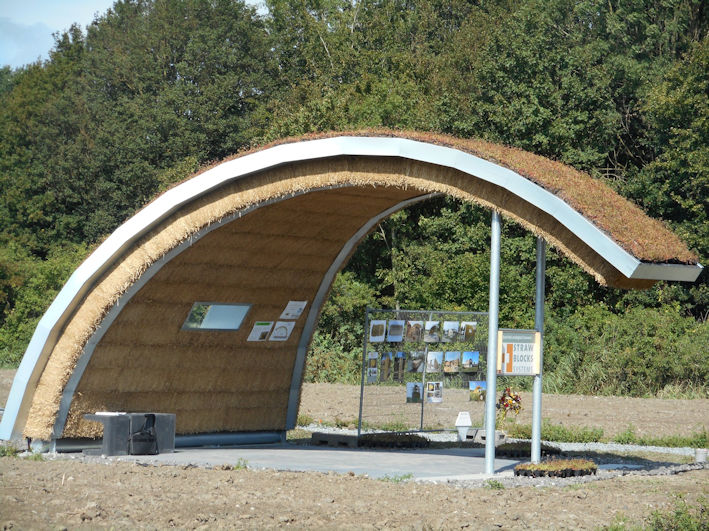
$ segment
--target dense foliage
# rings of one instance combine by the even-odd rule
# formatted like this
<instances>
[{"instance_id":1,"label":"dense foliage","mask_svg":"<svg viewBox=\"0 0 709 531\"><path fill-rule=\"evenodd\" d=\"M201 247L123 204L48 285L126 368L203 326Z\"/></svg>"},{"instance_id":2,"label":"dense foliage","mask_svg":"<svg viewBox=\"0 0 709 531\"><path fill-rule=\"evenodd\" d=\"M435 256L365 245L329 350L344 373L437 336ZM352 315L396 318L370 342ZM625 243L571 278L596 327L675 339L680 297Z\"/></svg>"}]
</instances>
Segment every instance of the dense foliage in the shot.
<instances>
[{"instance_id":1,"label":"dense foliage","mask_svg":"<svg viewBox=\"0 0 709 531\"><path fill-rule=\"evenodd\" d=\"M707 5L701 0L289 0L267 0L263 16L239 0L119 0L83 32L77 26L58 36L49 60L18 69L0 68L0 364L16 365L38 319L74 267L104 237L154 195L204 165L241 149L287 135L378 126L426 130L507 143L571 164L609 182L653 216L664 219L707 264L709 253L709 50ZM548 264L547 386L552 390L645 395L668 389L693 389L706 394L709 294L707 272L695 284L661 283L646 292L624 292L600 287L587 275L551 249ZM309 378L348 380L356 378L364 306L485 310L487 306L489 213L448 199L437 199L400 213L383 222L363 244L337 280L311 349ZM533 323L534 239L517 225L504 224L501 326L528 327Z\"/></svg>"}]
</instances>

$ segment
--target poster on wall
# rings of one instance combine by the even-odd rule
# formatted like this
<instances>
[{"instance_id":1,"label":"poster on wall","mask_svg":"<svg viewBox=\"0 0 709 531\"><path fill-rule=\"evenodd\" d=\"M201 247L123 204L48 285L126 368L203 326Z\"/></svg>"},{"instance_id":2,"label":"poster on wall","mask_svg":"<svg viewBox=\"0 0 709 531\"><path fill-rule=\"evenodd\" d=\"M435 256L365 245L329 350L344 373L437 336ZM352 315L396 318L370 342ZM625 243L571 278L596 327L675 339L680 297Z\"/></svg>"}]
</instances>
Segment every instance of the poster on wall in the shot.
<instances>
[{"instance_id":1,"label":"poster on wall","mask_svg":"<svg viewBox=\"0 0 709 531\"><path fill-rule=\"evenodd\" d=\"M388 381L391 377L393 362L393 352L385 352L381 354L380 367L380 381Z\"/></svg>"},{"instance_id":2,"label":"poster on wall","mask_svg":"<svg viewBox=\"0 0 709 531\"><path fill-rule=\"evenodd\" d=\"M266 341L273 327L273 321L266 322L255 322L251 332L247 338L247 341Z\"/></svg>"},{"instance_id":3,"label":"poster on wall","mask_svg":"<svg viewBox=\"0 0 709 531\"><path fill-rule=\"evenodd\" d=\"M423 399L423 384L420 382L408 382L406 385L406 403L421 403Z\"/></svg>"},{"instance_id":4,"label":"poster on wall","mask_svg":"<svg viewBox=\"0 0 709 531\"><path fill-rule=\"evenodd\" d=\"M473 342L475 338L477 327L477 321L465 321L461 323L460 332L461 340L465 342Z\"/></svg>"},{"instance_id":5,"label":"poster on wall","mask_svg":"<svg viewBox=\"0 0 709 531\"><path fill-rule=\"evenodd\" d=\"M368 352L367 361L367 383L370 384L376 383L378 380L379 370L378 372L379 352Z\"/></svg>"},{"instance_id":6,"label":"poster on wall","mask_svg":"<svg viewBox=\"0 0 709 531\"><path fill-rule=\"evenodd\" d=\"M534 375L539 374L540 366L540 352L541 336L539 332L532 330L499 329L498 333L497 374L504 375Z\"/></svg>"},{"instance_id":7,"label":"poster on wall","mask_svg":"<svg viewBox=\"0 0 709 531\"><path fill-rule=\"evenodd\" d=\"M469 396L470 401L485 401L486 393L486 381L469 381Z\"/></svg>"},{"instance_id":8,"label":"poster on wall","mask_svg":"<svg viewBox=\"0 0 709 531\"><path fill-rule=\"evenodd\" d=\"M403 320L389 320L388 330L387 337L387 342L393 343L400 342L403 340L405 321Z\"/></svg>"},{"instance_id":9,"label":"poster on wall","mask_svg":"<svg viewBox=\"0 0 709 531\"><path fill-rule=\"evenodd\" d=\"M441 340L443 342L454 342L458 341L458 336L460 324L458 321L444 321L443 326L443 330Z\"/></svg>"},{"instance_id":10,"label":"poster on wall","mask_svg":"<svg viewBox=\"0 0 709 531\"><path fill-rule=\"evenodd\" d=\"M430 403L441 403L443 400L443 381L432 381L426 383L426 401Z\"/></svg>"},{"instance_id":11,"label":"poster on wall","mask_svg":"<svg viewBox=\"0 0 709 531\"><path fill-rule=\"evenodd\" d=\"M284 341L288 340L293 330L295 325L295 321L277 321L274 326L268 341Z\"/></svg>"},{"instance_id":12,"label":"poster on wall","mask_svg":"<svg viewBox=\"0 0 709 531\"><path fill-rule=\"evenodd\" d=\"M287 320L297 320L302 314L304 310L307 305L307 301L289 301L286 307L278 319Z\"/></svg>"},{"instance_id":13,"label":"poster on wall","mask_svg":"<svg viewBox=\"0 0 709 531\"><path fill-rule=\"evenodd\" d=\"M428 352L426 368L426 372L431 373L436 373L441 372L442 368L443 360L443 351L432 351Z\"/></svg>"},{"instance_id":14,"label":"poster on wall","mask_svg":"<svg viewBox=\"0 0 709 531\"><path fill-rule=\"evenodd\" d=\"M462 354L462 359L461 368L462 372L478 372L480 365L480 355L479 351L464 351Z\"/></svg>"},{"instance_id":15,"label":"poster on wall","mask_svg":"<svg viewBox=\"0 0 709 531\"><path fill-rule=\"evenodd\" d=\"M405 368L406 364L406 354L402 351L397 351L394 356L394 360L393 377L394 381L400 382L404 381Z\"/></svg>"},{"instance_id":16,"label":"poster on wall","mask_svg":"<svg viewBox=\"0 0 709 531\"><path fill-rule=\"evenodd\" d=\"M429 343L436 343L440 341L440 321L426 321L425 325L424 334L424 342Z\"/></svg>"},{"instance_id":17,"label":"poster on wall","mask_svg":"<svg viewBox=\"0 0 709 531\"><path fill-rule=\"evenodd\" d=\"M413 321L407 321L406 326L405 341L410 342L418 342L422 341L423 335L424 321Z\"/></svg>"},{"instance_id":18,"label":"poster on wall","mask_svg":"<svg viewBox=\"0 0 709 531\"><path fill-rule=\"evenodd\" d=\"M385 337L386 333L386 320L370 320L369 342L374 343L384 342Z\"/></svg>"},{"instance_id":19,"label":"poster on wall","mask_svg":"<svg viewBox=\"0 0 709 531\"><path fill-rule=\"evenodd\" d=\"M424 371L425 361L425 351L410 351L409 356L406 367L406 371L410 373L421 373Z\"/></svg>"},{"instance_id":20,"label":"poster on wall","mask_svg":"<svg viewBox=\"0 0 709 531\"><path fill-rule=\"evenodd\" d=\"M461 355L460 351L446 351L444 357L444 373L448 373L448 374L460 372L460 365Z\"/></svg>"}]
</instances>

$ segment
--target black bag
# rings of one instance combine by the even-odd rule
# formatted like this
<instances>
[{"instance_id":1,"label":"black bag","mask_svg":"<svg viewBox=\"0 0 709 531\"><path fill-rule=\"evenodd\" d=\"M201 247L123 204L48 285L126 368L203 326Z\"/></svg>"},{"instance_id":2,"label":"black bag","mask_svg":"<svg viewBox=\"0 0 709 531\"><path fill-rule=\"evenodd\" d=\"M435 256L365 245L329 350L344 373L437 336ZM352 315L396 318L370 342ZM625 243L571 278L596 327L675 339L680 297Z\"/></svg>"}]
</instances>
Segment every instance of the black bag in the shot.
<instances>
[{"instance_id":1,"label":"black bag","mask_svg":"<svg viewBox=\"0 0 709 531\"><path fill-rule=\"evenodd\" d=\"M130 433L129 444L129 455L155 455L159 453L158 449L157 438L155 427L155 414L146 414L144 422L140 430Z\"/></svg>"}]
</instances>

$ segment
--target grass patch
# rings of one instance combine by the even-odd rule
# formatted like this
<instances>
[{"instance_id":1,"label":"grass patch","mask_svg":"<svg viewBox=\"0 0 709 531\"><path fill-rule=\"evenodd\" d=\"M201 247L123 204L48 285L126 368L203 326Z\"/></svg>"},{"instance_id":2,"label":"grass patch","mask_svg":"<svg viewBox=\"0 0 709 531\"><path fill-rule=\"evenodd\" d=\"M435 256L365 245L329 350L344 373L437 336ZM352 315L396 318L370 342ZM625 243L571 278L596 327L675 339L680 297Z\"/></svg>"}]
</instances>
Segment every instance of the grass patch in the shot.
<instances>
[{"instance_id":1,"label":"grass patch","mask_svg":"<svg viewBox=\"0 0 709 531\"><path fill-rule=\"evenodd\" d=\"M299 426L307 426L313 423L314 422L314 418L308 415L304 414L298 414L297 419L296 425Z\"/></svg>"},{"instance_id":2,"label":"grass patch","mask_svg":"<svg viewBox=\"0 0 709 531\"><path fill-rule=\"evenodd\" d=\"M396 475L390 475L386 474L379 480L393 483L400 483L408 481L413 478L413 473L406 473L408 474Z\"/></svg>"},{"instance_id":3,"label":"grass patch","mask_svg":"<svg viewBox=\"0 0 709 531\"><path fill-rule=\"evenodd\" d=\"M604 433L602 428L593 428L581 426L574 426L568 427L558 424L552 424L549 419L544 419L542 423L542 428L541 439L553 442L575 442L579 443L598 442L603 439ZM532 433L532 428L530 424L507 423L502 427L509 437L524 439L531 439Z\"/></svg>"},{"instance_id":4,"label":"grass patch","mask_svg":"<svg viewBox=\"0 0 709 531\"><path fill-rule=\"evenodd\" d=\"M504 490L504 486L500 481L492 479L491 479L484 482L483 487L488 489L495 490Z\"/></svg>"},{"instance_id":5,"label":"grass patch","mask_svg":"<svg viewBox=\"0 0 709 531\"><path fill-rule=\"evenodd\" d=\"M660 531L670 531L679 530L696 531L709 529L709 507L705 498L698 498L696 506L690 506L683 500L676 501L673 508L667 511L653 511L647 522L647 528Z\"/></svg>"},{"instance_id":6,"label":"grass patch","mask_svg":"<svg viewBox=\"0 0 709 531\"><path fill-rule=\"evenodd\" d=\"M30 461L43 462L46 460L43 454L41 453L32 453L25 457L26 460Z\"/></svg>"},{"instance_id":7,"label":"grass patch","mask_svg":"<svg viewBox=\"0 0 709 531\"><path fill-rule=\"evenodd\" d=\"M708 441L708 434L705 427L689 436L681 436L675 435L660 437L641 436L636 434L635 427L631 424L622 432L618 434L613 438L613 442L621 444L632 444L644 446L677 447L706 448Z\"/></svg>"},{"instance_id":8,"label":"grass patch","mask_svg":"<svg viewBox=\"0 0 709 531\"><path fill-rule=\"evenodd\" d=\"M0 445L0 457L15 457L19 454L19 450L14 446L10 445Z\"/></svg>"}]
</instances>

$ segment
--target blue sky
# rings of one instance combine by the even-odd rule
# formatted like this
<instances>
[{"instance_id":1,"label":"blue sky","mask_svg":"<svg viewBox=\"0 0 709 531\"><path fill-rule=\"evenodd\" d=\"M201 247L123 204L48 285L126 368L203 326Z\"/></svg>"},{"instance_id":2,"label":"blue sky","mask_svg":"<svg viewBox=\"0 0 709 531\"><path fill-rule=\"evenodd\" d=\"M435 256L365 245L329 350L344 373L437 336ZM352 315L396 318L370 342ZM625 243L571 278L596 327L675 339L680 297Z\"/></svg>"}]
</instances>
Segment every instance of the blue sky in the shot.
<instances>
[{"instance_id":1,"label":"blue sky","mask_svg":"<svg viewBox=\"0 0 709 531\"><path fill-rule=\"evenodd\" d=\"M112 4L114 0L0 0L0 65L8 65L16 67L33 62L39 58L47 59L49 51L54 43L52 33L67 30L75 21L84 29L94 18L95 13L103 14Z\"/></svg>"},{"instance_id":2,"label":"blue sky","mask_svg":"<svg viewBox=\"0 0 709 531\"><path fill-rule=\"evenodd\" d=\"M54 44L53 33L66 30L74 23L78 23L84 31L87 25L92 22L96 13L102 14L113 5L114 0L0 0L0 66L9 65L14 68L36 61L38 58L47 59L49 51ZM258 0L247 0L247 4L258 5Z\"/></svg>"}]
</instances>

